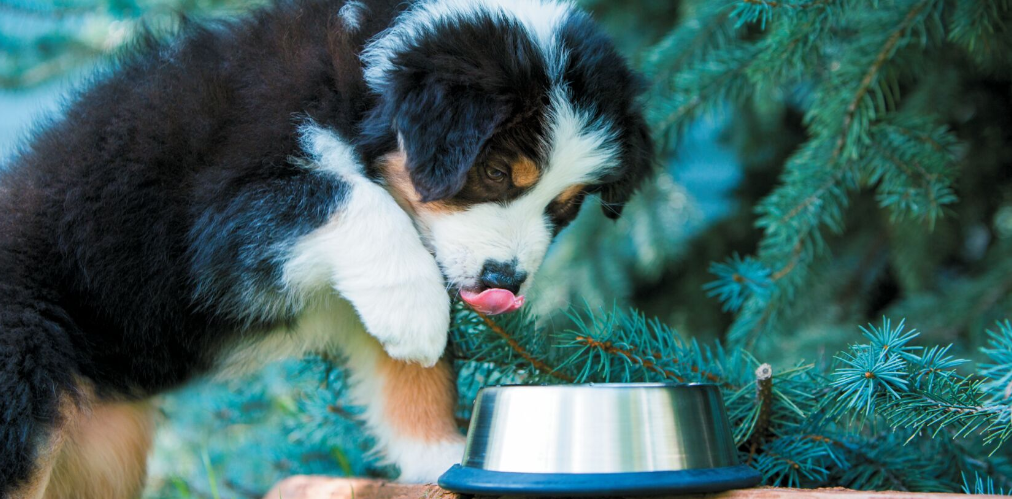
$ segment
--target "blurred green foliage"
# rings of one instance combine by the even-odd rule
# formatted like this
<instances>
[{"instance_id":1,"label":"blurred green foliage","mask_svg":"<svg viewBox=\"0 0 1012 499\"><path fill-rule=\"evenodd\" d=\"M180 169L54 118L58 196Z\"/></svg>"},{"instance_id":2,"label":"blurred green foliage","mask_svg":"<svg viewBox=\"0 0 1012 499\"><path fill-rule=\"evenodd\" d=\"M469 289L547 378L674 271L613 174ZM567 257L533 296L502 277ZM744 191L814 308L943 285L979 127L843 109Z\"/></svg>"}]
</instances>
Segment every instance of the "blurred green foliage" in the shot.
<instances>
[{"instance_id":1,"label":"blurred green foliage","mask_svg":"<svg viewBox=\"0 0 1012 499\"><path fill-rule=\"evenodd\" d=\"M0 0L0 89L15 89L33 87L74 73L89 72L98 64L126 46L142 32L148 31L161 35L169 35L178 25L183 15L197 20L213 16L236 15L265 2L265 0Z\"/></svg>"}]
</instances>

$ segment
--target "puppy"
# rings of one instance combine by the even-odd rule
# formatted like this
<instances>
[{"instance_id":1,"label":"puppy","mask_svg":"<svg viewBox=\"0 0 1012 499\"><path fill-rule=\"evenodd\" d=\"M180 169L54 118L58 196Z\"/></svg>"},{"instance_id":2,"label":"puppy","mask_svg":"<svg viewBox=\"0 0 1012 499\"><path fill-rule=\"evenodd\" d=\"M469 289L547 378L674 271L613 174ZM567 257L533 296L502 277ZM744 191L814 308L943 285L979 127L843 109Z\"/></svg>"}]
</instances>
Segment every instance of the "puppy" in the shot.
<instances>
[{"instance_id":1,"label":"puppy","mask_svg":"<svg viewBox=\"0 0 1012 499\"><path fill-rule=\"evenodd\" d=\"M461 457L462 440L453 422L454 382L442 355L446 344L451 293L489 314L516 310L553 237L575 217L587 195L599 194L604 212L614 218L650 168L652 147L637 100L638 80L590 18L568 3L552 0L371 0L294 0L261 10L240 21L185 26L171 42L145 41L71 100L59 118L42 127L0 177L0 497L132 498L141 493L152 426L146 399L200 375L233 373L315 349L346 357L355 400L366 408L364 418L387 459L398 466L404 481L431 481Z\"/></svg>"}]
</instances>

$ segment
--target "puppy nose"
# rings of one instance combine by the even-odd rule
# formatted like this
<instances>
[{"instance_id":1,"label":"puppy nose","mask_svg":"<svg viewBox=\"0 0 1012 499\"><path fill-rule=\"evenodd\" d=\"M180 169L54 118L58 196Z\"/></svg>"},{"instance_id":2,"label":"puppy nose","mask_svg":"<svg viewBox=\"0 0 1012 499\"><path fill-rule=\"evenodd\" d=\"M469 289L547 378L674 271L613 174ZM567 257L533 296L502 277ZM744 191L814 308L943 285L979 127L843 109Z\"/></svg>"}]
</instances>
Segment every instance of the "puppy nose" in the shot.
<instances>
[{"instance_id":1,"label":"puppy nose","mask_svg":"<svg viewBox=\"0 0 1012 499\"><path fill-rule=\"evenodd\" d=\"M486 288L493 288L506 289L517 295L520 288L527 276L526 272L518 272L515 264L489 260L484 263L480 276L480 282Z\"/></svg>"}]
</instances>

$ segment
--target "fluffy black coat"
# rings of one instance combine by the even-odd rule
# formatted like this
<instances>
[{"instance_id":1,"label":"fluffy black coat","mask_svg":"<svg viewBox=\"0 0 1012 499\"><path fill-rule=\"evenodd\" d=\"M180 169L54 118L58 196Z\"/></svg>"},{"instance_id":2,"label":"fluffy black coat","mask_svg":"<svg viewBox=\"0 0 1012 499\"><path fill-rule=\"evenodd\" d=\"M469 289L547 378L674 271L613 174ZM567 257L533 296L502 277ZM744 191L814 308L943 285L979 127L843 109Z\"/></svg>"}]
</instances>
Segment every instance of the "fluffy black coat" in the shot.
<instances>
[{"instance_id":1,"label":"fluffy black coat","mask_svg":"<svg viewBox=\"0 0 1012 499\"><path fill-rule=\"evenodd\" d=\"M363 41L386 26L396 11L395 2L372 1L371 14L354 38L341 29L337 12L342 2L306 2L279 5L238 23L186 27L180 39L166 45L148 41L119 62L116 69L72 100L63 117L40 132L0 179L0 497L30 474L35 447L57 421L60 394L73 394L78 377L89 380L101 396L142 396L175 386L210 367L216 347L239 330L258 330L257 323L288 320L283 310L256 317L238 317L228 313L230 294L259 281L273 281L272 252L323 222L341 201L341 185L334 179L292 166L288 158L301 155L295 130L304 115L350 136L374 99L366 92L357 55ZM213 289L194 289L207 281L216 283Z\"/></svg>"}]
</instances>

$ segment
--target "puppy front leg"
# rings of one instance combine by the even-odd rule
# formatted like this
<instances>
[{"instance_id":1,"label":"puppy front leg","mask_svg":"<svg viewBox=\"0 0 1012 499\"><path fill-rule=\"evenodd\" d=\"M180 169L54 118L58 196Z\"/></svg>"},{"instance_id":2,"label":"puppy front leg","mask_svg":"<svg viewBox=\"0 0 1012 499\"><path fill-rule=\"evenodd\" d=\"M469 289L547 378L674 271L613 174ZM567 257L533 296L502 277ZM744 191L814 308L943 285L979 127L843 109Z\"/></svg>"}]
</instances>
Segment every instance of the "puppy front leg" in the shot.
<instances>
[{"instance_id":1,"label":"puppy front leg","mask_svg":"<svg viewBox=\"0 0 1012 499\"><path fill-rule=\"evenodd\" d=\"M452 369L445 359L428 368L394 359L387 355L374 339L363 334L350 335L341 346L345 353L350 380L351 396L355 403L365 408L364 420L386 461L400 469L399 481L413 483L435 483L438 477L451 466L459 463L463 455L464 439L456 427L454 416L457 395Z\"/></svg>"},{"instance_id":2,"label":"puppy front leg","mask_svg":"<svg viewBox=\"0 0 1012 499\"><path fill-rule=\"evenodd\" d=\"M445 349L450 319L450 301L441 272L434 258L424 246L413 222L387 191L364 176L349 147L331 132L313 127L304 133L305 146L321 167L338 174L348 185L346 199L332 221L297 244L286 273L294 280L307 279L298 273L317 273L321 262L326 262L329 283L339 294L353 305L369 333L380 341L391 357L428 366L435 365Z\"/></svg>"},{"instance_id":3,"label":"puppy front leg","mask_svg":"<svg viewBox=\"0 0 1012 499\"><path fill-rule=\"evenodd\" d=\"M378 185L365 181L355 186L349 203L340 218L342 241L335 248L334 288L352 303L370 334L378 339L392 358L434 366L445 350L450 322L450 301L441 272L433 256L425 249L411 220L388 193Z\"/></svg>"}]
</instances>

